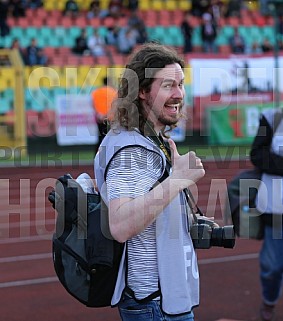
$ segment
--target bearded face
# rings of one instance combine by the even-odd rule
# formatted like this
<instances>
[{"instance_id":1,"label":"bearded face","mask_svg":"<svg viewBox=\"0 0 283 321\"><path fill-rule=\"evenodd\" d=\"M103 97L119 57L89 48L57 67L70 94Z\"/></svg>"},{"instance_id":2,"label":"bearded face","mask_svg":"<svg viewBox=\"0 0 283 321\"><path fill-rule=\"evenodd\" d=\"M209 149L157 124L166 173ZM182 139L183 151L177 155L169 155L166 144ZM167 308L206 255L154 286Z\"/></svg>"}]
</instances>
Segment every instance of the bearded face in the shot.
<instances>
[{"instance_id":1,"label":"bearded face","mask_svg":"<svg viewBox=\"0 0 283 321\"><path fill-rule=\"evenodd\" d=\"M166 126L175 125L180 118L185 94L184 85L184 74L180 65L176 63L167 66L156 73L155 78L152 84L150 92L141 92L140 97L142 101L149 120L154 124L154 129L158 132Z\"/></svg>"}]
</instances>

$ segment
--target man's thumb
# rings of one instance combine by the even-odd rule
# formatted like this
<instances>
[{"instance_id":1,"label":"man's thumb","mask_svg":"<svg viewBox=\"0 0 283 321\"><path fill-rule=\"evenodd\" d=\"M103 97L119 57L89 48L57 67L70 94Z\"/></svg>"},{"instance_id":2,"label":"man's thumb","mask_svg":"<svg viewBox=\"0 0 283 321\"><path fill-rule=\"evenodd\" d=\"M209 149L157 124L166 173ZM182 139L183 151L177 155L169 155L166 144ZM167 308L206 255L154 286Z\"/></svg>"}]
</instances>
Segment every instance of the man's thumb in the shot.
<instances>
[{"instance_id":1,"label":"man's thumb","mask_svg":"<svg viewBox=\"0 0 283 321\"><path fill-rule=\"evenodd\" d=\"M168 142L171 150L171 156L173 160L176 156L178 156L179 155L177 149L175 142L170 138L169 140L168 138Z\"/></svg>"}]
</instances>

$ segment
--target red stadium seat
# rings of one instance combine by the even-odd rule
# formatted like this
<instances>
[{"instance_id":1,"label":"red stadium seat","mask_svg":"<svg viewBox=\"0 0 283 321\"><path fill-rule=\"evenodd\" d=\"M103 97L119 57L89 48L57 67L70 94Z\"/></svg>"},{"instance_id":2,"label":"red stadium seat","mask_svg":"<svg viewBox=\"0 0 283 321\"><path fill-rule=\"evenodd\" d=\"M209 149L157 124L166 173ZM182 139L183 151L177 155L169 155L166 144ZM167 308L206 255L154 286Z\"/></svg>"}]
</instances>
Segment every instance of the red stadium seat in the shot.
<instances>
[{"instance_id":1,"label":"red stadium seat","mask_svg":"<svg viewBox=\"0 0 283 321\"><path fill-rule=\"evenodd\" d=\"M77 17L74 21L74 25L81 28L85 28L88 24L88 23L85 16L81 16Z\"/></svg>"},{"instance_id":2,"label":"red stadium seat","mask_svg":"<svg viewBox=\"0 0 283 321\"><path fill-rule=\"evenodd\" d=\"M94 57L92 56L82 56L81 59L81 65L93 65L94 63Z\"/></svg>"},{"instance_id":3,"label":"red stadium seat","mask_svg":"<svg viewBox=\"0 0 283 321\"><path fill-rule=\"evenodd\" d=\"M70 55L66 56L63 56L64 60L65 60L67 65L76 66L80 65L81 61L81 57L76 55Z\"/></svg>"},{"instance_id":4,"label":"red stadium seat","mask_svg":"<svg viewBox=\"0 0 283 321\"><path fill-rule=\"evenodd\" d=\"M101 19L99 18L95 18L97 17L89 19L88 19L87 23L89 24L87 25L93 26L91 27L97 28L101 26L103 24Z\"/></svg>"}]
</instances>

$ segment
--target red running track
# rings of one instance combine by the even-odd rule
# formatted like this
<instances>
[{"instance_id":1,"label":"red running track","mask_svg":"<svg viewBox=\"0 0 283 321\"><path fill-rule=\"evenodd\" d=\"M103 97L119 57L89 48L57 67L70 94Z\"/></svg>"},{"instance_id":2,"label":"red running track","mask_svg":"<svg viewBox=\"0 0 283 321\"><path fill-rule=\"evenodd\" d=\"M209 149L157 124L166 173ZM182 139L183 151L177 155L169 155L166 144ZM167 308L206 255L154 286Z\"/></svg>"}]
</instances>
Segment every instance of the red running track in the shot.
<instances>
[{"instance_id":1,"label":"red running track","mask_svg":"<svg viewBox=\"0 0 283 321\"><path fill-rule=\"evenodd\" d=\"M64 320L73 321L117 321L119 317L116 309L106 308L96 309L86 308L75 300L67 293L56 279L52 264L51 253L51 237L54 230L55 214L46 199L50 186L53 186L55 179L62 174L69 172L75 176L82 172L87 172L92 175L93 169L92 165L75 166L35 167L16 166L9 168L0 168L0 199L1 203L0 224L0 292L1 299L0 320L7 321L60 321ZM258 314L258 307L260 303L260 291L258 275L258 253L262 242L249 240L237 240L235 249L212 248L208 250L199 250L198 254L201 282L201 306L195 309L195 321L214 321L222 319L253 321L259 321ZM229 181L239 170L250 167L250 163L243 161L227 161L219 162L205 161L206 175L193 191L199 205L208 216L213 215L219 223L223 226L223 213L226 188ZM277 321L283 321L283 305L281 300L277 308Z\"/></svg>"}]
</instances>

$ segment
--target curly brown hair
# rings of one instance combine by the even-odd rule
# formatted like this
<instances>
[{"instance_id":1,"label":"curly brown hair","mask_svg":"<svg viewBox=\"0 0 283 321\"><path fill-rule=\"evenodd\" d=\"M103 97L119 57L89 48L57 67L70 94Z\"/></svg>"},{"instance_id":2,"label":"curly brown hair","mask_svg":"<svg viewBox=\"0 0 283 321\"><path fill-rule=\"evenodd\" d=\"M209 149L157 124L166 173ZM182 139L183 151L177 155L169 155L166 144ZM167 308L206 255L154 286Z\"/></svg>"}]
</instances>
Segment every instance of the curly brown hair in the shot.
<instances>
[{"instance_id":1,"label":"curly brown hair","mask_svg":"<svg viewBox=\"0 0 283 321\"><path fill-rule=\"evenodd\" d=\"M125 68L123 75L121 76L118 88L118 98L113 102L109 118L112 124L117 124L129 130L137 127L143 134L145 125L148 121L147 116L139 98L139 92L142 90L149 93L156 73L170 64L177 63L184 69L185 65L184 60L180 57L174 49L155 43L147 43L134 52Z\"/></svg>"}]
</instances>

